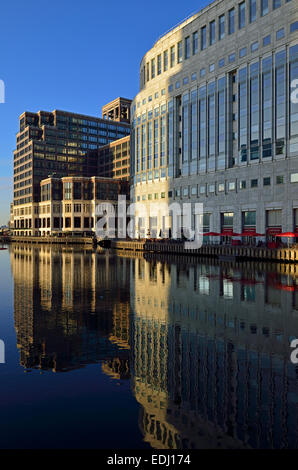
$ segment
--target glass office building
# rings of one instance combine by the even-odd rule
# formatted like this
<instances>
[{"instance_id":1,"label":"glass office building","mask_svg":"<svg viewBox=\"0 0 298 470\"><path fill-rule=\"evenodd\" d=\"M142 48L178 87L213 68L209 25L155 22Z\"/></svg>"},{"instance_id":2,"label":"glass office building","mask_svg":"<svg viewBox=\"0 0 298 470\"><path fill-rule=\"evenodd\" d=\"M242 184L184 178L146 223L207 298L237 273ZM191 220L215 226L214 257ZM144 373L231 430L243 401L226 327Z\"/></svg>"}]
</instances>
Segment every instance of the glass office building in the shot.
<instances>
[{"instance_id":1,"label":"glass office building","mask_svg":"<svg viewBox=\"0 0 298 470\"><path fill-rule=\"evenodd\" d=\"M14 162L13 213L11 219L15 235L34 235L36 222L38 218L38 204L41 200L40 187L40 182L51 176L57 178L69 176L74 177L110 176L118 178L118 174L113 173L113 159L100 153L101 148L110 144L116 140L129 139L130 130L129 117L129 106L131 101L123 98L119 98L103 107L102 118L56 110L52 112L40 111L36 113L28 112L23 113L19 119L19 131L16 138L16 149L14 153Z\"/></svg>"}]
</instances>

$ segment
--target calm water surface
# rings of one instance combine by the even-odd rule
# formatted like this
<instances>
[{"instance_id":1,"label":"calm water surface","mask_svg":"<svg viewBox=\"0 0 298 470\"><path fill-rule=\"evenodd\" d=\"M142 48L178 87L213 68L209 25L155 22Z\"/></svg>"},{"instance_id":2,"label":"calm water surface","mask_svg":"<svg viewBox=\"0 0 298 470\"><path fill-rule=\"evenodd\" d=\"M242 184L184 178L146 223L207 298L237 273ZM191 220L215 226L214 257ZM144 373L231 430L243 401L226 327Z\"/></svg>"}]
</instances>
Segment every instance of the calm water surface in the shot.
<instances>
[{"instance_id":1,"label":"calm water surface","mask_svg":"<svg viewBox=\"0 0 298 470\"><path fill-rule=\"evenodd\" d=\"M176 258L116 255L111 252L64 247L11 245L8 250L0 251L0 338L5 341L6 364L0 364L0 448L7 448L193 448L298 448L298 368L290 362L290 341L298 336L298 269L293 266L224 263L180 257Z\"/></svg>"}]
</instances>

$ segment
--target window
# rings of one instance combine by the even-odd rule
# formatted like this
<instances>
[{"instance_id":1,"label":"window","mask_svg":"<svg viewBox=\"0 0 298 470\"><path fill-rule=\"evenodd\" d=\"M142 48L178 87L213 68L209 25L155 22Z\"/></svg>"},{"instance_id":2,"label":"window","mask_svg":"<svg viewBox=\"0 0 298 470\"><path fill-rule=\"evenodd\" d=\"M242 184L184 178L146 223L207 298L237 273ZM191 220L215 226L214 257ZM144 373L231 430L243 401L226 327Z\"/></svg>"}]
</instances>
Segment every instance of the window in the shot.
<instances>
[{"instance_id":1,"label":"window","mask_svg":"<svg viewBox=\"0 0 298 470\"><path fill-rule=\"evenodd\" d=\"M219 183L218 186L218 192L223 192L225 190L225 186L224 183Z\"/></svg>"},{"instance_id":2,"label":"window","mask_svg":"<svg viewBox=\"0 0 298 470\"><path fill-rule=\"evenodd\" d=\"M264 37L263 40L263 46L266 46L270 44L271 42L271 35L268 35Z\"/></svg>"},{"instance_id":3,"label":"window","mask_svg":"<svg viewBox=\"0 0 298 470\"><path fill-rule=\"evenodd\" d=\"M193 54L194 56L198 51L198 32L194 32L192 36L192 40Z\"/></svg>"},{"instance_id":4,"label":"window","mask_svg":"<svg viewBox=\"0 0 298 470\"><path fill-rule=\"evenodd\" d=\"M284 182L284 176L282 175L278 175L276 178L276 184L283 184Z\"/></svg>"},{"instance_id":5,"label":"window","mask_svg":"<svg viewBox=\"0 0 298 470\"><path fill-rule=\"evenodd\" d=\"M225 34L225 15L221 15L219 18L219 22L218 26L219 30L219 40L223 39Z\"/></svg>"},{"instance_id":6,"label":"window","mask_svg":"<svg viewBox=\"0 0 298 470\"><path fill-rule=\"evenodd\" d=\"M71 198L71 194L72 184L69 182L68 182L64 184L64 199L66 200L70 200Z\"/></svg>"},{"instance_id":7,"label":"window","mask_svg":"<svg viewBox=\"0 0 298 470\"><path fill-rule=\"evenodd\" d=\"M269 10L269 6L268 4L269 0L261 0L261 16L266 16L264 15L268 14Z\"/></svg>"},{"instance_id":8,"label":"window","mask_svg":"<svg viewBox=\"0 0 298 470\"><path fill-rule=\"evenodd\" d=\"M188 188L184 188L183 191L183 195L184 197L188 197L189 193L189 192Z\"/></svg>"},{"instance_id":9,"label":"window","mask_svg":"<svg viewBox=\"0 0 298 470\"><path fill-rule=\"evenodd\" d=\"M264 177L263 180L263 185L266 186L270 186L271 182L271 178L269 177Z\"/></svg>"},{"instance_id":10,"label":"window","mask_svg":"<svg viewBox=\"0 0 298 470\"><path fill-rule=\"evenodd\" d=\"M292 174L291 174L290 178L290 182L293 183L298 183L298 173L294 173Z\"/></svg>"},{"instance_id":11,"label":"window","mask_svg":"<svg viewBox=\"0 0 298 470\"><path fill-rule=\"evenodd\" d=\"M155 78L155 59L152 59L151 62L151 79Z\"/></svg>"},{"instance_id":12,"label":"window","mask_svg":"<svg viewBox=\"0 0 298 470\"><path fill-rule=\"evenodd\" d=\"M79 217L74 217L74 228L81 228L81 218Z\"/></svg>"},{"instance_id":13,"label":"window","mask_svg":"<svg viewBox=\"0 0 298 470\"><path fill-rule=\"evenodd\" d=\"M209 68L209 72L213 72L215 69L215 65L214 64L210 64Z\"/></svg>"},{"instance_id":14,"label":"window","mask_svg":"<svg viewBox=\"0 0 298 470\"><path fill-rule=\"evenodd\" d=\"M183 82L184 86L185 85L189 83L189 81L188 77L184 77Z\"/></svg>"},{"instance_id":15,"label":"window","mask_svg":"<svg viewBox=\"0 0 298 470\"><path fill-rule=\"evenodd\" d=\"M235 32L235 10L234 8L230 10L229 9L228 16L228 30L229 34L231 34Z\"/></svg>"},{"instance_id":16,"label":"window","mask_svg":"<svg viewBox=\"0 0 298 470\"><path fill-rule=\"evenodd\" d=\"M191 58L190 57L190 38L189 36L185 38L185 59Z\"/></svg>"},{"instance_id":17,"label":"window","mask_svg":"<svg viewBox=\"0 0 298 470\"><path fill-rule=\"evenodd\" d=\"M245 47L241 49L240 49L239 53L239 57L241 58L246 56L247 52L247 48Z\"/></svg>"},{"instance_id":18,"label":"window","mask_svg":"<svg viewBox=\"0 0 298 470\"><path fill-rule=\"evenodd\" d=\"M164 51L163 55L163 59L164 71L167 71L168 69L168 50Z\"/></svg>"},{"instance_id":19,"label":"window","mask_svg":"<svg viewBox=\"0 0 298 470\"><path fill-rule=\"evenodd\" d=\"M207 69L203 68L201 69L200 70L200 77L202 77L206 75L206 70Z\"/></svg>"},{"instance_id":20,"label":"window","mask_svg":"<svg viewBox=\"0 0 298 470\"><path fill-rule=\"evenodd\" d=\"M213 21L209 23L209 44L212 45L215 43L215 30L216 26L215 21Z\"/></svg>"},{"instance_id":21,"label":"window","mask_svg":"<svg viewBox=\"0 0 298 470\"><path fill-rule=\"evenodd\" d=\"M157 74L160 75L162 71L161 55L158 55L157 60Z\"/></svg>"},{"instance_id":22,"label":"window","mask_svg":"<svg viewBox=\"0 0 298 470\"><path fill-rule=\"evenodd\" d=\"M175 85L175 88L178 89L180 88L180 81L177 81Z\"/></svg>"},{"instance_id":23,"label":"window","mask_svg":"<svg viewBox=\"0 0 298 470\"><path fill-rule=\"evenodd\" d=\"M276 39L278 40L284 38L285 34L284 28L282 28L276 32Z\"/></svg>"},{"instance_id":24,"label":"window","mask_svg":"<svg viewBox=\"0 0 298 470\"><path fill-rule=\"evenodd\" d=\"M195 71L191 76L191 80L194 81L197 79L197 75Z\"/></svg>"},{"instance_id":25,"label":"window","mask_svg":"<svg viewBox=\"0 0 298 470\"><path fill-rule=\"evenodd\" d=\"M182 41L180 41L179 43L178 41L177 50L177 63L181 63L182 61Z\"/></svg>"},{"instance_id":26,"label":"window","mask_svg":"<svg viewBox=\"0 0 298 470\"><path fill-rule=\"evenodd\" d=\"M235 54L236 53L232 53L231 55L230 53L228 60L229 58L229 63L230 63L234 62L236 57Z\"/></svg>"},{"instance_id":27,"label":"window","mask_svg":"<svg viewBox=\"0 0 298 470\"><path fill-rule=\"evenodd\" d=\"M218 65L219 68L223 67L225 64L225 59L223 58L219 60Z\"/></svg>"},{"instance_id":28,"label":"window","mask_svg":"<svg viewBox=\"0 0 298 470\"><path fill-rule=\"evenodd\" d=\"M251 226L256 226L256 211L245 211L241 214L243 214L243 223L244 227Z\"/></svg>"},{"instance_id":29,"label":"window","mask_svg":"<svg viewBox=\"0 0 298 470\"><path fill-rule=\"evenodd\" d=\"M173 67L175 63L175 46L172 46L170 50L170 57L171 55L170 59L171 63L170 62L171 67Z\"/></svg>"},{"instance_id":30,"label":"window","mask_svg":"<svg viewBox=\"0 0 298 470\"><path fill-rule=\"evenodd\" d=\"M161 194L161 198L164 199L165 197L165 192L162 192Z\"/></svg>"},{"instance_id":31,"label":"window","mask_svg":"<svg viewBox=\"0 0 298 470\"><path fill-rule=\"evenodd\" d=\"M235 182L229 182L228 187L229 191L234 191L236 188Z\"/></svg>"},{"instance_id":32,"label":"window","mask_svg":"<svg viewBox=\"0 0 298 470\"><path fill-rule=\"evenodd\" d=\"M298 21L295 22L290 25L290 33L292 33L298 30Z\"/></svg>"},{"instance_id":33,"label":"window","mask_svg":"<svg viewBox=\"0 0 298 470\"><path fill-rule=\"evenodd\" d=\"M246 189L246 181L245 180L241 180L239 185L240 189Z\"/></svg>"},{"instance_id":34,"label":"window","mask_svg":"<svg viewBox=\"0 0 298 470\"><path fill-rule=\"evenodd\" d=\"M214 193L215 191L215 185L213 184L209 184L209 193Z\"/></svg>"},{"instance_id":35,"label":"window","mask_svg":"<svg viewBox=\"0 0 298 470\"><path fill-rule=\"evenodd\" d=\"M249 15L250 23L254 22L256 19L256 0L249 0Z\"/></svg>"},{"instance_id":36,"label":"window","mask_svg":"<svg viewBox=\"0 0 298 470\"><path fill-rule=\"evenodd\" d=\"M200 194L205 194L206 190L206 186L204 185L205 186L200 186Z\"/></svg>"},{"instance_id":37,"label":"window","mask_svg":"<svg viewBox=\"0 0 298 470\"><path fill-rule=\"evenodd\" d=\"M242 29L245 25L245 2L243 2L239 4L238 9L239 7L238 14L238 21L239 29Z\"/></svg>"},{"instance_id":38,"label":"window","mask_svg":"<svg viewBox=\"0 0 298 470\"><path fill-rule=\"evenodd\" d=\"M251 188L255 188L258 187L258 179L252 179L251 182Z\"/></svg>"},{"instance_id":39,"label":"window","mask_svg":"<svg viewBox=\"0 0 298 470\"><path fill-rule=\"evenodd\" d=\"M206 38L207 40L206 35L206 26L205 26L201 28L201 50L207 49L206 48Z\"/></svg>"},{"instance_id":40,"label":"window","mask_svg":"<svg viewBox=\"0 0 298 470\"><path fill-rule=\"evenodd\" d=\"M196 196L197 194L197 187L195 186L194 185L191 189L191 195Z\"/></svg>"},{"instance_id":41,"label":"window","mask_svg":"<svg viewBox=\"0 0 298 470\"><path fill-rule=\"evenodd\" d=\"M281 0L273 0L273 10L278 8L281 7Z\"/></svg>"},{"instance_id":42,"label":"window","mask_svg":"<svg viewBox=\"0 0 298 470\"><path fill-rule=\"evenodd\" d=\"M255 41L255 42L251 44L251 52L254 52L258 50L259 46L259 45L258 41Z\"/></svg>"},{"instance_id":43,"label":"window","mask_svg":"<svg viewBox=\"0 0 298 470\"><path fill-rule=\"evenodd\" d=\"M162 89L161 91L161 95L164 96L165 94L165 89Z\"/></svg>"}]
</instances>

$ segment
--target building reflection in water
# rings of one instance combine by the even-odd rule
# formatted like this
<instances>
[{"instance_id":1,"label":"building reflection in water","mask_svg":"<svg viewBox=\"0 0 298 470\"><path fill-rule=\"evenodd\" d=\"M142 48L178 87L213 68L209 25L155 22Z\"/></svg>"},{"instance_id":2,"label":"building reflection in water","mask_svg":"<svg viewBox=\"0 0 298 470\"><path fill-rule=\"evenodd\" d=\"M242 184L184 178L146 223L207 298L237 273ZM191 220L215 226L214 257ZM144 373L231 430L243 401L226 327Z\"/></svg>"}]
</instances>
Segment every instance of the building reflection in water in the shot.
<instances>
[{"instance_id":1,"label":"building reflection in water","mask_svg":"<svg viewBox=\"0 0 298 470\"><path fill-rule=\"evenodd\" d=\"M15 325L21 365L27 368L51 369L55 371L66 371L92 363L107 361L103 367L113 373L114 366L119 373L129 368L129 269L125 259L89 251L77 251L70 249L60 250L46 246L37 247L17 245L11 247L11 262L14 280L14 309Z\"/></svg>"},{"instance_id":2,"label":"building reflection in water","mask_svg":"<svg viewBox=\"0 0 298 470\"><path fill-rule=\"evenodd\" d=\"M79 251L46 247L11 246L11 258L15 284L15 323L21 363L25 368L37 368L65 371L99 361L103 371L113 379L130 379L132 391L140 406L139 425L145 440L154 448L296 448L298 444L298 370L290 361L290 340L298 336L298 274L293 266L221 263L197 260L190 258L165 258L154 255L149 259L139 256L117 256L108 252Z\"/></svg>"}]
</instances>

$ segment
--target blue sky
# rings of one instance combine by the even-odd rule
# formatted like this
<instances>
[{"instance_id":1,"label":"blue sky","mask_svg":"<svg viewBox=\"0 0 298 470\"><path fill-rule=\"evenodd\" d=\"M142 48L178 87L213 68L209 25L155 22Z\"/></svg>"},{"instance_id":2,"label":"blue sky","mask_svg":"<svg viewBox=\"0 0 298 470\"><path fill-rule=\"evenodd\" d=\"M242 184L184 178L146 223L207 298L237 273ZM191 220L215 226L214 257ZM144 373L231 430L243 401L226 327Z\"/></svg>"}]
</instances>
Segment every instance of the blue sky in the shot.
<instances>
[{"instance_id":1,"label":"blue sky","mask_svg":"<svg viewBox=\"0 0 298 470\"><path fill-rule=\"evenodd\" d=\"M27 109L31 111L61 109L91 115L100 115L102 105L119 96L133 98L138 91L138 74L140 61L145 52L150 49L159 36L190 14L206 6L211 1L205 0L183 2L174 0L152 0L148 2L135 1L65 0L38 1L34 0L14 0L2 2L0 20L0 79L4 81L6 89L5 104L0 104L0 226L9 220L9 204L12 199L12 155L16 142L15 136L18 130L18 116Z\"/></svg>"}]
</instances>

